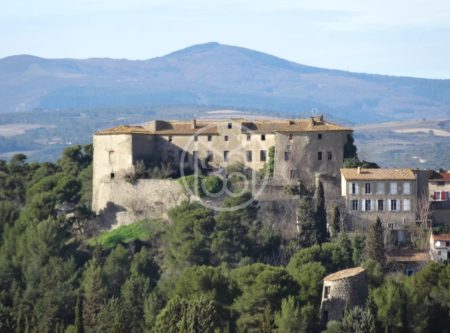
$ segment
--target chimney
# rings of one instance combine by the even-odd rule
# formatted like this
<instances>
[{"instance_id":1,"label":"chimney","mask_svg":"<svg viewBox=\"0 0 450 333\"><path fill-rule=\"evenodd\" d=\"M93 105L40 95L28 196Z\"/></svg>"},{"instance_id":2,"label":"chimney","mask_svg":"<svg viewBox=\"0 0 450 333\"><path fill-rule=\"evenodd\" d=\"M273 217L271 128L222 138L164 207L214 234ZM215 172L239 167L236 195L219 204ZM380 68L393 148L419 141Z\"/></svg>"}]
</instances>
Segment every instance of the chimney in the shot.
<instances>
[{"instance_id":1,"label":"chimney","mask_svg":"<svg viewBox=\"0 0 450 333\"><path fill-rule=\"evenodd\" d=\"M197 119L193 118L191 124L191 129L196 129L197 125L196 120Z\"/></svg>"},{"instance_id":2,"label":"chimney","mask_svg":"<svg viewBox=\"0 0 450 333\"><path fill-rule=\"evenodd\" d=\"M357 170L358 175L362 174L361 173L361 167L358 167Z\"/></svg>"}]
</instances>

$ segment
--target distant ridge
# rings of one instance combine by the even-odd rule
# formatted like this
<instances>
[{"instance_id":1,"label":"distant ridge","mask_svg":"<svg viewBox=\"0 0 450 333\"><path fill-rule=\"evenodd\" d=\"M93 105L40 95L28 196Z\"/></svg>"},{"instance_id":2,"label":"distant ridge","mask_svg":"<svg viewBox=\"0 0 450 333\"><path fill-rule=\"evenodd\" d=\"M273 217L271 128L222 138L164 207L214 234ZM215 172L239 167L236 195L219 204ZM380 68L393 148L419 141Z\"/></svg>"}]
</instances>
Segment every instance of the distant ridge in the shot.
<instances>
[{"instance_id":1,"label":"distant ridge","mask_svg":"<svg viewBox=\"0 0 450 333\"><path fill-rule=\"evenodd\" d=\"M250 49L211 42L191 46L160 57L146 60L135 60L100 58L81 59L47 59L29 55L18 55L0 59L0 113L6 113L35 110L121 108L179 106L258 110L262 113L282 115L308 115L312 109L336 118L356 123L362 123L427 118L431 115L443 118L450 116L450 80L438 80L355 73L338 70L318 68L299 64Z\"/></svg>"}]
</instances>

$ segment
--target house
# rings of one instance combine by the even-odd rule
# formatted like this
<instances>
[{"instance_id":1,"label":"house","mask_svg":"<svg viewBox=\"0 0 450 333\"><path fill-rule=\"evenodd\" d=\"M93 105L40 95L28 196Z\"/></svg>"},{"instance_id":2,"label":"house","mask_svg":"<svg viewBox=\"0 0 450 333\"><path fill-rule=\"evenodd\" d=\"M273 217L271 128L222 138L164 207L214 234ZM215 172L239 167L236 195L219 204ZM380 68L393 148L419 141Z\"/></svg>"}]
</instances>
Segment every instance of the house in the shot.
<instances>
[{"instance_id":1,"label":"house","mask_svg":"<svg viewBox=\"0 0 450 333\"><path fill-rule=\"evenodd\" d=\"M395 264L405 275L410 276L416 273L422 269L430 260L430 255L428 251L422 250L415 250L410 248L396 249L387 253L387 258L390 262Z\"/></svg>"},{"instance_id":2,"label":"house","mask_svg":"<svg viewBox=\"0 0 450 333\"><path fill-rule=\"evenodd\" d=\"M178 169L195 168L199 161L204 161L209 169L218 172L230 165L240 163L254 174L261 170L269 160L271 147L275 148L273 159L273 181L281 185L301 182L306 186L313 187L319 174L335 180L335 188L338 193L338 181L344 157L344 147L352 134L352 130L329 122L319 116L306 119L259 119L252 120L242 119L171 121L155 120L142 126L129 126L123 125L96 132L93 139L94 152L93 163L93 210L97 212L104 208L102 197L101 183L114 182L123 177L129 170L133 170L140 161L156 160L173 163Z\"/></svg>"},{"instance_id":3,"label":"house","mask_svg":"<svg viewBox=\"0 0 450 333\"><path fill-rule=\"evenodd\" d=\"M436 173L428 179L428 189L430 200L430 207L433 224L436 225L450 223L450 171L441 171Z\"/></svg>"},{"instance_id":4,"label":"house","mask_svg":"<svg viewBox=\"0 0 450 333\"><path fill-rule=\"evenodd\" d=\"M450 234L444 234L436 235L432 234L430 237L430 255L432 260L435 261L445 261L450 260Z\"/></svg>"},{"instance_id":5,"label":"house","mask_svg":"<svg viewBox=\"0 0 450 333\"><path fill-rule=\"evenodd\" d=\"M400 242L405 241L406 236L404 231L408 225L413 225L416 220L416 213L417 191L416 174L410 169L343 168L341 171L341 194L345 201L346 211L348 215L348 221L353 228L365 230L379 217L383 222L385 228L392 231L395 241Z\"/></svg>"}]
</instances>

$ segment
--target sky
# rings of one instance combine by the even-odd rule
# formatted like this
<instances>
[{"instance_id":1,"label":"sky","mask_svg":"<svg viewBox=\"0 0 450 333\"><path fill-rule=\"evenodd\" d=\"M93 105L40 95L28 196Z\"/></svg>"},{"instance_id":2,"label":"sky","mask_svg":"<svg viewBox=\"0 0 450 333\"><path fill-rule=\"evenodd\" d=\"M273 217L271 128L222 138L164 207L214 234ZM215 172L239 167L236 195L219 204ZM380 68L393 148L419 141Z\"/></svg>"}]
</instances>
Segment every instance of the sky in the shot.
<instances>
[{"instance_id":1,"label":"sky","mask_svg":"<svg viewBox=\"0 0 450 333\"><path fill-rule=\"evenodd\" d=\"M450 79L450 0L236 0L11 0L0 0L0 58L18 54L30 54L48 58L81 58L100 57L138 59L147 59L160 56L192 45L215 41L224 44L240 46L264 52L306 65L360 72L407 76Z\"/></svg>"}]
</instances>

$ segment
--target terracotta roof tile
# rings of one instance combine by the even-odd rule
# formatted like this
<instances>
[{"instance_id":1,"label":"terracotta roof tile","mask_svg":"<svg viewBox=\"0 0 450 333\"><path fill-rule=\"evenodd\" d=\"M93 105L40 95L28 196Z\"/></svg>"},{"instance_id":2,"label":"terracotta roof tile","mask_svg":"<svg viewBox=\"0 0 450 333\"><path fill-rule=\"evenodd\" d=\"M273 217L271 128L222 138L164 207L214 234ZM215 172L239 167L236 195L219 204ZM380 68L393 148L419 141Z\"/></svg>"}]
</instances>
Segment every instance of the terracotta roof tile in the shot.
<instances>
[{"instance_id":1,"label":"terracotta roof tile","mask_svg":"<svg viewBox=\"0 0 450 333\"><path fill-rule=\"evenodd\" d=\"M415 180L416 178L414 172L410 169L398 169L370 168L342 168L341 171L342 176L347 180Z\"/></svg>"},{"instance_id":2,"label":"terracotta roof tile","mask_svg":"<svg viewBox=\"0 0 450 333\"><path fill-rule=\"evenodd\" d=\"M192 120L186 121L167 121L155 120L143 126L132 126L122 125L112 128L96 132L97 135L122 134L130 134L139 133L153 135L151 134L162 135L190 135L197 133L200 135L211 135L218 134L218 124L225 120L196 120L195 129L192 124ZM332 131L353 131L349 128L343 127L326 121L319 117L314 117L309 119L291 119L293 120L284 119L256 120L230 119L234 122L240 123L244 133L251 132L259 133L292 132L306 132L315 131L319 132Z\"/></svg>"},{"instance_id":3,"label":"terracotta roof tile","mask_svg":"<svg viewBox=\"0 0 450 333\"><path fill-rule=\"evenodd\" d=\"M436 173L431 179L430 177L430 181L441 181L450 182L450 172L446 171L448 172L442 172Z\"/></svg>"},{"instance_id":4,"label":"terracotta roof tile","mask_svg":"<svg viewBox=\"0 0 450 333\"><path fill-rule=\"evenodd\" d=\"M365 271L365 269L361 267L354 267L356 268L351 268L342 270L329 275L324 278L324 281L334 281L350 277L355 276Z\"/></svg>"},{"instance_id":5,"label":"terracotta roof tile","mask_svg":"<svg viewBox=\"0 0 450 333\"><path fill-rule=\"evenodd\" d=\"M433 235L433 239L436 241L450 241L450 234L441 234L437 235Z\"/></svg>"},{"instance_id":6,"label":"terracotta roof tile","mask_svg":"<svg viewBox=\"0 0 450 333\"><path fill-rule=\"evenodd\" d=\"M399 250L388 253L387 256L389 260L399 262L426 262L430 260L430 256L428 252L424 251L417 251L411 250L407 249L409 250Z\"/></svg>"}]
</instances>

